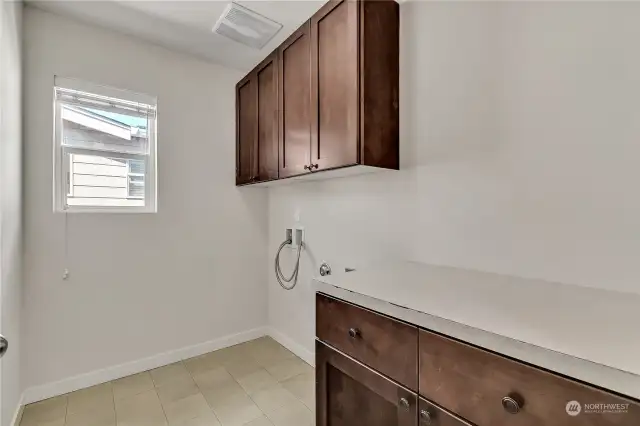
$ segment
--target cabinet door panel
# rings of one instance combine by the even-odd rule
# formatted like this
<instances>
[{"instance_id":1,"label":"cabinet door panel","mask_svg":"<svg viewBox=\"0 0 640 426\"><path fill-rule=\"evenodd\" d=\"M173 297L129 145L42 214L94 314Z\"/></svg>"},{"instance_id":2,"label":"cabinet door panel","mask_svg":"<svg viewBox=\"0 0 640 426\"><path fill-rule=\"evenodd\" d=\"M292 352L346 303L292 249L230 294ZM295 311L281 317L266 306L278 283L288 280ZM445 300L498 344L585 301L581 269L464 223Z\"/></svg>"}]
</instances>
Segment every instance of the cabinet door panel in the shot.
<instances>
[{"instance_id":1,"label":"cabinet door panel","mask_svg":"<svg viewBox=\"0 0 640 426\"><path fill-rule=\"evenodd\" d=\"M236 185L252 182L254 175L254 156L256 140L257 120L256 95L256 83L252 73L236 85Z\"/></svg>"},{"instance_id":2,"label":"cabinet door panel","mask_svg":"<svg viewBox=\"0 0 640 426\"><path fill-rule=\"evenodd\" d=\"M307 22L298 30L279 48L280 120L280 177L291 176L308 172L305 166L310 165L310 59L309 24Z\"/></svg>"},{"instance_id":3,"label":"cabinet door panel","mask_svg":"<svg viewBox=\"0 0 640 426\"><path fill-rule=\"evenodd\" d=\"M359 91L358 64L358 2L342 0L328 2L312 19L311 24L312 116L312 163L318 165L317 169L325 169L350 165L358 163Z\"/></svg>"},{"instance_id":4,"label":"cabinet door panel","mask_svg":"<svg viewBox=\"0 0 640 426\"><path fill-rule=\"evenodd\" d=\"M464 420L446 411L440 407L420 397L419 402L419 426L474 426Z\"/></svg>"},{"instance_id":5,"label":"cabinet door panel","mask_svg":"<svg viewBox=\"0 0 640 426\"><path fill-rule=\"evenodd\" d=\"M320 341L316 341L316 426L417 426L417 394L398 385L367 367L329 347Z\"/></svg>"},{"instance_id":6,"label":"cabinet door panel","mask_svg":"<svg viewBox=\"0 0 640 426\"><path fill-rule=\"evenodd\" d=\"M256 152L257 176L259 181L269 180L278 178L278 113L277 54L273 53L256 69L256 75L258 98L258 132Z\"/></svg>"},{"instance_id":7,"label":"cabinet door panel","mask_svg":"<svg viewBox=\"0 0 640 426\"><path fill-rule=\"evenodd\" d=\"M551 373L426 330L421 330L419 337L419 391L421 395L478 426L640 426L640 405L636 402ZM597 403L625 407L622 412L607 410L600 412L585 412L576 416L567 415L567 404L570 400L585 404ZM504 398L511 398L517 402L505 406Z\"/></svg>"}]
</instances>

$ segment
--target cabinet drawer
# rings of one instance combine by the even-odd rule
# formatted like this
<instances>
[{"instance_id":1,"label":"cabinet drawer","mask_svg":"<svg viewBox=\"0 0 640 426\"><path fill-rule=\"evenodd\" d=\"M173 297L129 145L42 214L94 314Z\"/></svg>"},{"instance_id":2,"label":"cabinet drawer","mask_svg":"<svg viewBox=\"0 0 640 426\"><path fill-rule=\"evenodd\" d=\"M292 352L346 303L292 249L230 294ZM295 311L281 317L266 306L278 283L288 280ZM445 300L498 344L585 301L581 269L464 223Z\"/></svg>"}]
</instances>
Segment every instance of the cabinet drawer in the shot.
<instances>
[{"instance_id":1,"label":"cabinet drawer","mask_svg":"<svg viewBox=\"0 0 640 426\"><path fill-rule=\"evenodd\" d=\"M419 338L420 354L419 394L479 426L640 426L640 407L638 403L489 352L421 329ZM622 404L607 408L621 411L603 413L601 409L590 404ZM568 409L573 405L574 411Z\"/></svg>"},{"instance_id":2,"label":"cabinet drawer","mask_svg":"<svg viewBox=\"0 0 640 426\"><path fill-rule=\"evenodd\" d=\"M398 382L412 390L417 390L418 332L417 328L345 302L317 293L316 300L316 334L319 339L326 342L352 357Z\"/></svg>"}]
</instances>

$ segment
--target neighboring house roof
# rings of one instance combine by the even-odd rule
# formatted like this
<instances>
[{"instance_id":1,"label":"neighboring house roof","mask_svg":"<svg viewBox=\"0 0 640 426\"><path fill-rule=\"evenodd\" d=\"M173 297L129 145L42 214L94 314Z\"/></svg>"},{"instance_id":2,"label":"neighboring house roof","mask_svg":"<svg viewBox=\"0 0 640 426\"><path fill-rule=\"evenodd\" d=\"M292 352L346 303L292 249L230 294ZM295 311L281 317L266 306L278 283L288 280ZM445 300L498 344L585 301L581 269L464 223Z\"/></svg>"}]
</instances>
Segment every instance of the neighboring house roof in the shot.
<instances>
[{"instance_id":1,"label":"neighboring house roof","mask_svg":"<svg viewBox=\"0 0 640 426\"><path fill-rule=\"evenodd\" d=\"M143 118L129 115L125 115L112 112L106 111L90 108L81 108L92 113L115 121L129 126L141 129L147 129L147 120Z\"/></svg>"},{"instance_id":2,"label":"neighboring house roof","mask_svg":"<svg viewBox=\"0 0 640 426\"><path fill-rule=\"evenodd\" d=\"M76 106L62 105L62 118L80 125L126 140L131 140L132 137L145 138L147 134L146 127L146 123L145 119L114 113ZM144 128L140 125L144 123Z\"/></svg>"}]
</instances>

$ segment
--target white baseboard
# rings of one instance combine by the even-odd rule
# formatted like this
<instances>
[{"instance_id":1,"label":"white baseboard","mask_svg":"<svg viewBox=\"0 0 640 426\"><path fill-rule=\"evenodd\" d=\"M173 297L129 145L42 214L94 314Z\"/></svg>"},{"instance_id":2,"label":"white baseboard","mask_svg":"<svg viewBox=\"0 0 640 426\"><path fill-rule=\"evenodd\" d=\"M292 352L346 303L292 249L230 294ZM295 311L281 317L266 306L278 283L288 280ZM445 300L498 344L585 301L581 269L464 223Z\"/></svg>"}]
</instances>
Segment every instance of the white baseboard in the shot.
<instances>
[{"instance_id":1,"label":"white baseboard","mask_svg":"<svg viewBox=\"0 0 640 426\"><path fill-rule=\"evenodd\" d=\"M267 335L267 327L261 327L216 339L199 344L163 353L146 358L79 375L55 382L28 388L23 394L23 400L21 405L28 404L113 380L173 363L227 347L248 341Z\"/></svg>"},{"instance_id":2,"label":"white baseboard","mask_svg":"<svg viewBox=\"0 0 640 426\"><path fill-rule=\"evenodd\" d=\"M22 393L14 414L12 421L11 426L19 426L20 423L22 418L22 415L25 403L24 402L24 398L25 394L23 393Z\"/></svg>"},{"instance_id":3,"label":"white baseboard","mask_svg":"<svg viewBox=\"0 0 640 426\"><path fill-rule=\"evenodd\" d=\"M279 343L299 357L312 366L315 366L315 351L310 351L302 345L296 342L288 336L276 329L272 327L267 327L267 334Z\"/></svg>"}]
</instances>

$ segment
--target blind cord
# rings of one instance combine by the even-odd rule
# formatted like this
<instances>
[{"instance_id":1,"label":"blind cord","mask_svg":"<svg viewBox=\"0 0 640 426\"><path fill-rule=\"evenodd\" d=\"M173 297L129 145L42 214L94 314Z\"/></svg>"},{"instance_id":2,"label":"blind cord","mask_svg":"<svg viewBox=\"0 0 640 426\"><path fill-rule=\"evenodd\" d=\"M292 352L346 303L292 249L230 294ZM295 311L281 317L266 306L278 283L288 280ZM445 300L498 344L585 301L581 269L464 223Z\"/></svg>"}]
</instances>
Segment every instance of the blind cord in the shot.
<instances>
[{"instance_id":1,"label":"blind cord","mask_svg":"<svg viewBox=\"0 0 640 426\"><path fill-rule=\"evenodd\" d=\"M68 261L68 213L65 209L64 214L64 234L63 238L64 242L63 241L64 247L63 246L64 255L63 260L64 268L62 278L63 280L67 280L69 276Z\"/></svg>"}]
</instances>

